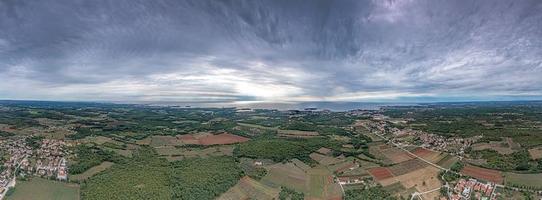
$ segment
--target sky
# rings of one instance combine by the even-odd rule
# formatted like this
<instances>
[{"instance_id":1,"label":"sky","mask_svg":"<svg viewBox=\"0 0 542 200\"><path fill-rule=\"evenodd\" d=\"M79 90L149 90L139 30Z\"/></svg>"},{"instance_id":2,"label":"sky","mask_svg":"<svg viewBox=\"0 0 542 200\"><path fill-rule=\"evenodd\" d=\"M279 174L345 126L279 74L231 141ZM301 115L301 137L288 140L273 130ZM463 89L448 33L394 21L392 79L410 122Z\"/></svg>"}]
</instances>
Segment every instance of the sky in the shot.
<instances>
[{"instance_id":1,"label":"sky","mask_svg":"<svg viewBox=\"0 0 542 200\"><path fill-rule=\"evenodd\" d=\"M302 102L325 101L352 102L405 101L522 100L542 99L542 0L353 0L326 1L316 0L245 0L226 1L215 0L0 0L0 99L54 100L73 101L122 101L207 102Z\"/></svg>"}]
</instances>

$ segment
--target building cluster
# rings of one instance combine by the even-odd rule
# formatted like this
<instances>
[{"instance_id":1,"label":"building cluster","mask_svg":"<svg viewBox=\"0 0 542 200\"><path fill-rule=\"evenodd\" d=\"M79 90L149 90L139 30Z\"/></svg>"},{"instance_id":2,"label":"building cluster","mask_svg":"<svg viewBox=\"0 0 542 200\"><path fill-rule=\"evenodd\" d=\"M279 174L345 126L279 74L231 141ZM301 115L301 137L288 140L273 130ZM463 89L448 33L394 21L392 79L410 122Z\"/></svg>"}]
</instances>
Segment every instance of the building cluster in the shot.
<instances>
[{"instance_id":1,"label":"building cluster","mask_svg":"<svg viewBox=\"0 0 542 200\"><path fill-rule=\"evenodd\" d=\"M490 200L497 199L498 193L495 193L495 185L491 183L484 183L480 182L475 179L460 179L458 181L453 189L453 193L450 197L451 200L477 199L478 200Z\"/></svg>"},{"instance_id":2,"label":"building cluster","mask_svg":"<svg viewBox=\"0 0 542 200\"><path fill-rule=\"evenodd\" d=\"M8 188L14 184L14 179L16 175L26 176L29 175L33 175L48 178L55 178L58 180L67 180L68 169L67 166L67 156L68 154L66 144L63 140L45 139L42 140L38 148L34 149L27 145L26 138L28 137L16 137L14 138L10 138L0 141L0 151L4 152L6 156L6 159L1 167L0 178L0 193L5 192Z\"/></svg>"},{"instance_id":3,"label":"building cluster","mask_svg":"<svg viewBox=\"0 0 542 200\"><path fill-rule=\"evenodd\" d=\"M36 161L33 168L31 165L26 166L31 170L27 170L27 171L43 177L55 177L59 180L67 180L67 162L66 158L67 154L65 142L61 140L45 139L42 141L39 149L37 149L34 157Z\"/></svg>"},{"instance_id":4,"label":"building cluster","mask_svg":"<svg viewBox=\"0 0 542 200\"><path fill-rule=\"evenodd\" d=\"M15 173L20 166L23 160L27 159L32 153L32 149L26 145L25 138L19 137L17 138L13 138L2 140L0 140L0 151L2 151L5 156L2 159L3 164L0 168L1 172L0 173L0 193L3 194L14 182Z\"/></svg>"},{"instance_id":5,"label":"building cluster","mask_svg":"<svg viewBox=\"0 0 542 200\"><path fill-rule=\"evenodd\" d=\"M417 135L417 140L423 144L421 146L425 148L432 149L438 151L447 152L452 154L461 156L464 155L466 149L472 145L475 141L474 139L468 138L453 137L449 138L444 137L439 135L427 133L423 132Z\"/></svg>"}]
</instances>

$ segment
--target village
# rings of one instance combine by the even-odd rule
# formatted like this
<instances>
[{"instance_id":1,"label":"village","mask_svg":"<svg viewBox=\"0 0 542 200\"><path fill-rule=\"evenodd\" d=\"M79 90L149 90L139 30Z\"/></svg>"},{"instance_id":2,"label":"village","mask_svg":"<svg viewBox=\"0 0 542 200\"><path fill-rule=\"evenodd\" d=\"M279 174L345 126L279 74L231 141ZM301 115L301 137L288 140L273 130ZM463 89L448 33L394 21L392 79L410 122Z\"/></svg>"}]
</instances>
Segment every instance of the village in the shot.
<instances>
[{"instance_id":1,"label":"village","mask_svg":"<svg viewBox=\"0 0 542 200\"><path fill-rule=\"evenodd\" d=\"M418 153L424 151L428 152L430 151L439 154L448 154L458 159L454 162L463 158L466 149L476 142L481 137L465 138L453 137L447 138L440 135L433 134L418 130L414 130L407 128L402 129L392 126L399 121L401 121L396 119L392 120L386 116L379 114L369 115L373 120L361 120L356 124L365 128L370 132L386 140L388 144L392 144L399 149L407 151L403 156L421 160L435 166L439 170L449 171L449 167L442 167L442 160L431 160L431 157L423 156L427 153ZM428 196L423 195L436 192L440 187L441 191L441 199L460 200L470 199L487 200L497 199L500 194L497 190L497 183L486 180L482 180L456 173L460 175L458 179L451 182L447 182L436 188L426 191L414 192L410 195L411 199L424 199ZM392 167L382 168L374 169L372 174L377 182L387 184L388 180L392 179L395 174ZM353 182L339 180L340 185L363 183L361 182ZM396 166L402 165L402 159ZM383 156L388 156L385 152ZM414 148L414 150L405 150ZM418 150L423 149L423 151Z\"/></svg>"},{"instance_id":2,"label":"village","mask_svg":"<svg viewBox=\"0 0 542 200\"><path fill-rule=\"evenodd\" d=\"M66 181L68 177L67 157L69 152L67 150L65 141L52 139L43 139L33 140L32 137L26 136L20 137L12 137L0 140L0 151L4 153L3 164L0 168L1 169L0 178L0 199L2 199L10 189L15 186L17 177L24 179L30 176L38 176L43 178L61 181Z\"/></svg>"}]
</instances>

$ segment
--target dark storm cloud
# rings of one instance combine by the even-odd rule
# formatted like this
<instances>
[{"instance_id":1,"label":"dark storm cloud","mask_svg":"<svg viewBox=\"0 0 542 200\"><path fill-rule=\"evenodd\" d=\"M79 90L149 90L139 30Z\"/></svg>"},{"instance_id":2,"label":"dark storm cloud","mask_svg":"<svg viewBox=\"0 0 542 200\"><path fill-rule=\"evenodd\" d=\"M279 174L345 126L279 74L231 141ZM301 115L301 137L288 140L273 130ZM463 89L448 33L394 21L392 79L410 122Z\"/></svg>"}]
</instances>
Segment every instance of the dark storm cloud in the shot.
<instances>
[{"instance_id":1,"label":"dark storm cloud","mask_svg":"<svg viewBox=\"0 0 542 200\"><path fill-rule=\"evenodd\" d=\"M214 101L257 100L276 101L361 100L429 97L477 98L507 96L542 96L542 2L537 0L497 1L425 1L419 0L369 1L234 1L118 0L98 1L63 0L57 1L0 0L0 98L89 100L149 100Z\"/></svg>"}]
</instances>

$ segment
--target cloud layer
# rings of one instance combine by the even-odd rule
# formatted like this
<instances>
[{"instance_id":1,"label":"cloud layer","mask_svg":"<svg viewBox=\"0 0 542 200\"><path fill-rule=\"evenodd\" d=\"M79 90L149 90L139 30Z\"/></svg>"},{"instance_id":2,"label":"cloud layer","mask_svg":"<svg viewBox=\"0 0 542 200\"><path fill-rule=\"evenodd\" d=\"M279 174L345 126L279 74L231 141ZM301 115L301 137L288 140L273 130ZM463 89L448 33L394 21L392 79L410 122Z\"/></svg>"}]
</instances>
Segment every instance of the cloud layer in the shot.
<instances>
[{"instance_id":1,"label":"cloud layer","mask_svg":"<svg viewBox=\"0 0 542 200\"><path fill-rule=\"evenodd\" d=\"M46 0L42 1L20 0L0 0L0 98L12 99L139 101L183 101L192 102L227 101L347 101L412 100L430 98L436 100L459 99L542 98L542 0L511 0L451 1L447 0L331 1L284 1L138 0Z\"/></svg>"}]
</instances>

